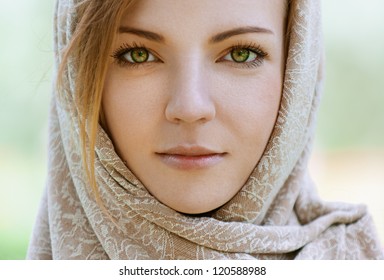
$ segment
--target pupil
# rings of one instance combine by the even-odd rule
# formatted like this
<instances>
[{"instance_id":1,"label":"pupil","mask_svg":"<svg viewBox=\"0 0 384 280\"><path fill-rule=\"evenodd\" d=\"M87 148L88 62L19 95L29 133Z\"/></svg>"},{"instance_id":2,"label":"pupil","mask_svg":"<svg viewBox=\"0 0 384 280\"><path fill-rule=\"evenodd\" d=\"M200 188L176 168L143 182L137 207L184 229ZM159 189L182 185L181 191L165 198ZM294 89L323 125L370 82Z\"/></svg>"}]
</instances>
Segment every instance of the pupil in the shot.
<instances>
[{"instance_id":1,"label":"pupil","mask_svg":"<svg viewBox=\"0 0 384 280\"><path fill-rule=\"evenodd\" d=\"M250 53L249 50L245 49L236 49L231 52L232 59L236 62L242 62L246 61L249 57Z\"/></svg>"},{"instance_id":2,"label":"pupil","mask_svg":"<svg viewBox=\"0 0 384 280\"><path fill-rule=\"evenodd\" d=\"M131 56L134 61L140 63L145 62L148 58L148 54L146 50L144 49L135 49L137 50L133 50Z\"/></svg>"}]
</instances>

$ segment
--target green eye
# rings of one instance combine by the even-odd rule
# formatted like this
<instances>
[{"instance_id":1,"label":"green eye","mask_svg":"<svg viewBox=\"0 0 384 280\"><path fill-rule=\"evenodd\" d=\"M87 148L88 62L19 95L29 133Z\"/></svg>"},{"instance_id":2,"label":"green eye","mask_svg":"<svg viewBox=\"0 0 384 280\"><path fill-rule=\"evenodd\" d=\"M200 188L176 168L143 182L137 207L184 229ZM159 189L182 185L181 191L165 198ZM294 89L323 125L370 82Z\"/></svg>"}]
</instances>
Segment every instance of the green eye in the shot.
<instances>
[{"instance_id":1,"label":"green eye","mask_svg":"<svg viewBox=\"0 0 384 280\"><path fill-rule=\"evenodd\" d=\"M143 48L134 48L124 54L123 56L128 62L133 63L142 63L150 61L154 61L154 57L153 56L147 49Z\"/></svg>"},{"instance_id":2,"label":"green eye","mask_svg":"<svg viewBox=\"0 0 384 280\"><path fill-rule=\"evenodd\" d=\"M130 52L130 56L132 60L132 62L141 63L147 61L149 55L147 50L140 48L139 49L135 49Z\"/></svg>"},{"instance_id":3,"label":"green eye","mask_svg":"<svg viewBox=\"0 0 384 280\"><path fill-rule=\"evenodd\" d=\"M247 62L249 61L253 61L256 57L257 59L257 54L250 50L245 48L235 48L237 49L233 49L230 53L230 56L234 62L239 63Z\"/></svg>"}]
</instances>

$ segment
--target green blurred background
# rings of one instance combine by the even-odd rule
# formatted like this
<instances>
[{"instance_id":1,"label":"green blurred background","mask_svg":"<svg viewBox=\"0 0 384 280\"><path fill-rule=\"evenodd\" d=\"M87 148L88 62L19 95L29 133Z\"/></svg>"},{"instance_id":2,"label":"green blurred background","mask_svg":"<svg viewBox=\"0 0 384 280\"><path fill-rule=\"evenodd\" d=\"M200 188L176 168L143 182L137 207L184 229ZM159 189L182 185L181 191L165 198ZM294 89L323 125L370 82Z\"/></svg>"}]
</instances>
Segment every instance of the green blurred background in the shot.
<instances>
[{"instance_id":1,"label":"green blurred background","mask_svg":"<svg viewBox=\"0 0 384 280\"><path fill-rule=\"evenodd\" d=\"M323 0L324 31L327 59L327 78L325 91L320 112L315 149L311 165L312 174L319 187L320 194L327 199L367 203L373 216L382 241L384 241L384 206L380 199L384 198L384 32L384 0L370 0L363 3L356 0ZM0 0L0 255L0 259L24 259L46 174L47 119L53 61L52 32L52 18L54 1L19 0L15 1Z\"/></svg>"}]
</instances>

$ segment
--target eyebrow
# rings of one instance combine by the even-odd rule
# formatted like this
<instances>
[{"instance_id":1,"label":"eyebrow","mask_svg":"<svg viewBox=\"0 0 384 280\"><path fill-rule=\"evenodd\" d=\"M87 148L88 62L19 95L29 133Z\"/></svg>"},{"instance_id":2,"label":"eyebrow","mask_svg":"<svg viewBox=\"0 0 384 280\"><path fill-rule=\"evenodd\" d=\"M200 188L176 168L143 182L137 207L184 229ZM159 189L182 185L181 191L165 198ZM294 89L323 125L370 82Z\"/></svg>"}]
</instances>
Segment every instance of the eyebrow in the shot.
<instances>
[{"instance_id":1,"label":"eyebrow","mask_svg":"<svg viewBox=\"0 0 384 280\"><path fill-rule=\"evenodd\" d=\"M128 27L121 26L119 29L119 33L128 33L136 35L153 41L160 42L164 42L165 40L163 36L159 34L149 31L139 29Z\"/></svg>"},{"instance_id":2,"label":"eyebrow","mask_svg":"<svg viewBox=\"0 0 384 280\"><path fill-rule=\"evenodd\" d=\"M210 40L210 43L218 43L227 39L233 36L249 33L258 33L275 34L270 30L265 28L254 26L245 26L247 27L242 27L236 28L226 31L225 31L213 36Z\"/></svg>"},{"instance_id":3,"label":"eyebrow","mask_svg":"<svg viewBox=\"0 0 384 280\"><path fill-rule=\"evenodd\" d=\"M243 27L236 28L219 33L211 37L209 41L211 43L218 43L223 41L231 37L238 35L249 33L256 33L275 34L270 30L265 28L254 26L247 26ZM136 35L156 42L164 42L165 40L164 36L153 32L134 28L122 26L119 29L119 33L128 33Z\"/></svg>"}]
</instances>

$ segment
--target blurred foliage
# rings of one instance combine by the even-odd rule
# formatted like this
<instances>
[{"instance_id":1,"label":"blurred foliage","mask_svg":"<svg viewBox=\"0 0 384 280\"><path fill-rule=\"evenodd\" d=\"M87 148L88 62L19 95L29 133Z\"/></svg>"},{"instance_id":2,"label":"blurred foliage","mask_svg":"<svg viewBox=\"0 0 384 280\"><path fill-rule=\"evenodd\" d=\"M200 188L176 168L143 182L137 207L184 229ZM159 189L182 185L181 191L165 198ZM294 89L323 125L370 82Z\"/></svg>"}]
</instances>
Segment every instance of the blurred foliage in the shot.
<instances>
[{"instance_id":1,"label":"blurred foliage","mask_svg":"<svg viewBox=\"0 0 384 280\"><path fill-rule=\"evenodd\" d=\"M0 0L0 33L1 37L0 52L0 211L0 259L24 259L29 237L31 232L45 178L46 166L46 132L53 60L52 42L52 18L54 1L29 1L25 0L11 1ZM358 0L325 0L323 4L324 29L327 60L327 76L324 96L319 114L317 137L317 145L323 149L366 148L384 148L384 79L383 75L384 57L384 17L380 16L384 8L384 2L379 0L370 0L369 4L363 5Z\"/></svg>"},{"instance_id":2,"label":"blurred foliage","mask_svg":"<svg viewBox=\"0 0 384 280\"><path fill-rule=\"evenodd\" d=\"M319 114L318 137L319 145L326 149L367 148L384 148L384 72L383 68L384 64L384 18L382 14L384 7L383 1L377 0L371 0L368 5L361 5L360 1L352 0L323 1L323 15L326 51L326 79L324 95Z\"/></svg>"},{"instance_id":3,"label":"blurred foliage","mask_svg":"<svg viewBox=\"0 0 384 280\"><path fill-rule=\"evenodd\" d=\"M1 39L0 50L0 259L24 259L45 178L46 162L46 131L53 59L52 46L52 18L54 1L29 1L25 0L11 1L0 0L0 33Z\"/></svg>"}]
</instances>

